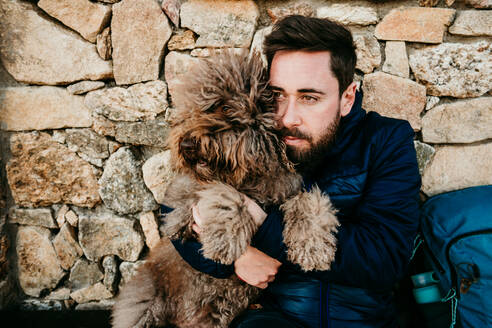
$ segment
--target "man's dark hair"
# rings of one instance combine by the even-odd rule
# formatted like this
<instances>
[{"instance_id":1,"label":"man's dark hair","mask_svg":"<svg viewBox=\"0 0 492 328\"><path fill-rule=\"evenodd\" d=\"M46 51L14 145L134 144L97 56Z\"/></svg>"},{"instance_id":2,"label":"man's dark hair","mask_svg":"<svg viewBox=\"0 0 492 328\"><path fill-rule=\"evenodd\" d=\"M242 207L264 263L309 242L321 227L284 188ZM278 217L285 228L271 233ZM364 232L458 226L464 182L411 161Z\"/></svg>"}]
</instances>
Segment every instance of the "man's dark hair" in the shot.
<instances>
[{"instance_id":1,"label":"man's dark hair","mask_svg":"<svg viewBox=\"0 0 492 328\"><path fill-rule=\"evenodd\" d=\"M270 67L274 56L277 51L284 50L317 51L326 51L330 52L331 66L331 70L338 80L340 96L352 82L356 63L356 57L355 48L351 32L341 25L327 19L308 17L297 15L292 15L282 19L275 24L271 33L266 36L264 43L264 52L267 58L269 68Z\"/></svg>"}]
</instances>

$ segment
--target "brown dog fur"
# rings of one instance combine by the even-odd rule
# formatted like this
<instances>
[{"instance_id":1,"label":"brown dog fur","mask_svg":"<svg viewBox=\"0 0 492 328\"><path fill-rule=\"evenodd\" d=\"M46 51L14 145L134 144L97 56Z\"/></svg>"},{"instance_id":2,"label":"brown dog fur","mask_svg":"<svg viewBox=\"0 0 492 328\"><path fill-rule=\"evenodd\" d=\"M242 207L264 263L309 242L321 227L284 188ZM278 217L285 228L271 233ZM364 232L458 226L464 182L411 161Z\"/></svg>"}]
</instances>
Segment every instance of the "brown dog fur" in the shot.
<instances>
[{"instance_id":1,"label":"brown dog fur","mask_svg":"<svg viewBox=\"0 0 492 328\"><path fill-rule=\"evenodd\" d=\"M178 174L165 198L175 209L165 217L162 233L171 238L190 238L194 236L191 226L193 219L191 207L199 202L201 212L206 212L207 221L201 226L200 240L203 245L203 256L225 264L233 263L245 250L258 227L246 208L243 193L262 206L278 204L284 213L284 241L288 248L288 259L305 270L328 270L334 258L338 223L329 199L316 187L310 192L302 191L302 180L286 157L285 147L278 135L272 94L267 85L267 73L258 54L253 56L225 54L204 62L189 76L181 93L180 106L174 114L172 127L168 142L172 155L172 164ZM123 287L113 309L113 328L172 326L183 327L225 327L258 296L260 290L242 282L234 275L227 279L217 279L193 269L177 253L168 238L164 237L151 251L145 263L130 282Z\"/></svg>"}]
</instances>

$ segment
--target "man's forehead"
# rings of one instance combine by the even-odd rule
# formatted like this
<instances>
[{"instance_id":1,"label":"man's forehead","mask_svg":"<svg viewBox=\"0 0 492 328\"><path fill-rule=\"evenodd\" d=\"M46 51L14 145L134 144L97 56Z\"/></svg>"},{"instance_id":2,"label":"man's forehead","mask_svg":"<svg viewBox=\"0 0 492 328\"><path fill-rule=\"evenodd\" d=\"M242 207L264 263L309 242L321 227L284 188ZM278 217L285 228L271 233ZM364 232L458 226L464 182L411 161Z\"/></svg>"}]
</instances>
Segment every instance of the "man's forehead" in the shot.
<instances>
[{"instance_id":1,"label":"man's forehead","mask_svg":"<svg viewBox=\"0 0 492 328\"><path fill-rule=\"evenodd\" d=\"M338 83L330 68L330 53L326 51L318 51L314 52L302 51L289 51L283 50L276 53L272 61L270 71L270 83L273 88L282 89L282 90L289 89L289 91L306 92L309 90L316 90L327 91L326 88L338 87Z\"/></svg>"}]
</instances>

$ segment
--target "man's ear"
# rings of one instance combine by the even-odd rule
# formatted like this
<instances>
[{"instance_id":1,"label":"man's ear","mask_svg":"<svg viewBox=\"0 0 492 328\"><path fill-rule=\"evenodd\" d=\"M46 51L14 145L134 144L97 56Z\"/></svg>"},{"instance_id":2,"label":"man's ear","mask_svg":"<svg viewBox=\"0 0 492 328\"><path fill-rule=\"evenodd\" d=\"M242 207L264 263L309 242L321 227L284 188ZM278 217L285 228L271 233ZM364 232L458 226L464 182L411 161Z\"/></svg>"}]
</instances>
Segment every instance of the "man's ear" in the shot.
<instances>
[{"instance_id":1,"label":"man's ear","mask_svg":"<svg viewBox=\"0 0 492 328\"><path fill-rule=\"evenodd\" d=\"M355 97L357 85L356 82L352 82L343 93L341 97L340 104L340 112L342 117L343 117L349 114L355 100Z\"/></svg>"}]
</instances>

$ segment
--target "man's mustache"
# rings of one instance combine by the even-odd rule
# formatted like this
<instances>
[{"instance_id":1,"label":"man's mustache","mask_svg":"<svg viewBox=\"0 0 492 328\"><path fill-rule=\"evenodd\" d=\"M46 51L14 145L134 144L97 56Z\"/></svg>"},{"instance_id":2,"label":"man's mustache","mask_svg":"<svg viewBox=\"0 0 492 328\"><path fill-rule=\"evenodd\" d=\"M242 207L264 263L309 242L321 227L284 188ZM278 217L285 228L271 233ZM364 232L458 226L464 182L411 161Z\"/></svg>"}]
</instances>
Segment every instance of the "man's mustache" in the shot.
<instances>
[{"instance_id":1,"label":"man's mustache","mask_svg":"<svg viewBox=\"0 0 492 328\"><path fill-rule=\"evenodd\" d=\"M304 139L310 142L311 140L312 142L312 137L309 135L301 131L296 128L288 129L284 127L282 128L281 128L279 132L282 137L288 137L286 136L302 139Z\"/></svg>"}]
</instances>

